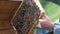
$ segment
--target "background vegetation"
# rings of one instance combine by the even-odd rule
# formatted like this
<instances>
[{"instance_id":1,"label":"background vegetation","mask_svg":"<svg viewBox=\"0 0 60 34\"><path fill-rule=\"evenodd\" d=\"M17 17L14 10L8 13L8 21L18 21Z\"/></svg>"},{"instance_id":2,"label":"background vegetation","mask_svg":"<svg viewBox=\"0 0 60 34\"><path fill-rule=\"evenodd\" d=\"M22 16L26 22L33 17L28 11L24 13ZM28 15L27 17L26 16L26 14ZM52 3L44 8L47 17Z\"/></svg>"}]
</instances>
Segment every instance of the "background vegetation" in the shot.
<instances>
[{"instance_id":1,"label":"background vegetation","mask_svg":"<svg viewBox=\"0 0 60 34\"><path fill-rule=\"evenodd\" d=\"M57 20L60 16L60 5L59 4L60 2L57 1L58 2L54 2L45 0L40 0L41 3L43 7L46 12L46 13L53 21ZM55 0L55 1L56 1L56 0Z\"/></svg>"}]
</instances>

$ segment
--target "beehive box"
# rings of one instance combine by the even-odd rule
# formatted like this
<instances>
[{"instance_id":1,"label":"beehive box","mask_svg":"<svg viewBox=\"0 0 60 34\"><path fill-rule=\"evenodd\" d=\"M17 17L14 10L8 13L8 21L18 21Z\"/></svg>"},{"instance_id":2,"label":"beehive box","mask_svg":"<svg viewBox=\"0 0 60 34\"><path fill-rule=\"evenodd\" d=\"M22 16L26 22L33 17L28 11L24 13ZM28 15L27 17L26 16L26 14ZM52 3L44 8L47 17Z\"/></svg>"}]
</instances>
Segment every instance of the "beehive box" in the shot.
<instances>
[{"instance_id":1,"label":"beehive box","mask_svg":"<svg viewBox=\"0 0 60 34\"><path fill-rule=\"evenodd\" d=\"M18 8L20 8L20 7L22 3L22 1L18 0L20 1L17 0L15 1L0 1L0 34L16 34L16 33L12 25L11 26L11 21L12 21L14 17L17 12Z\"/></svg>"}]
</instances>

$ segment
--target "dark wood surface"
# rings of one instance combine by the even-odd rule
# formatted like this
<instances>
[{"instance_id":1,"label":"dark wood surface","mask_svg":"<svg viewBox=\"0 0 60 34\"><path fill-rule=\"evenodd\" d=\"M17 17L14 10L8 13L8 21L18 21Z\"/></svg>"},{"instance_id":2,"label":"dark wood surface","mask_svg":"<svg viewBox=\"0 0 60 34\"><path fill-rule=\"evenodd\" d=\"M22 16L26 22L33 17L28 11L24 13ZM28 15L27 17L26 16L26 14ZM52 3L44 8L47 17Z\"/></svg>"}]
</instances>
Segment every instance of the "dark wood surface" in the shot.
<instances>
[{"instance_id":1,"label":"dark wood surface","mask_svg":"<svg viewBox=\"0 0 60 34\"><path fill-rule=\"evenodd\" d=\"M0 34L16 34L16 33L12 25L11 26L11 22L10 22L14 15L21 3L21 1L0 1Z\"/></svg>"},{"instance_id":2,"label":"dark wood surface","mask_svg":"<svg viewBox=\"0 0 60 34\"><path fill-rule=\"evenodd\" d=\"M10 1L0 1L0 20L4 21L5 19L5 21L11 19L19 6L21 2L18 2L14 1L16 2Z\"/></svg>"}]
</instances>

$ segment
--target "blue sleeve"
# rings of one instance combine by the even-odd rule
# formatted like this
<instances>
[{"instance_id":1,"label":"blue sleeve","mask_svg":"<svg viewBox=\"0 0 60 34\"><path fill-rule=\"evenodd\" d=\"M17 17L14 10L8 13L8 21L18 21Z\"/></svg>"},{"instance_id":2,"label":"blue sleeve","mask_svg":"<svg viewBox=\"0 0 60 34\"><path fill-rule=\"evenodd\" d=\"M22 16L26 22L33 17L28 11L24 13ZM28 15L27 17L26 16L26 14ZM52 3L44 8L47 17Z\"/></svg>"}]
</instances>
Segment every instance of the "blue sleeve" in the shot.
<instances>
[{"instance_id":1,"label":"blue sleeve","mask_svg":"<svg viewBox=\"0 0 60 34\"><path fill-rule=\"evenodd\" d=\"M57 20L54 25L54 34L60 34L60 22Z\"/></svg>"}]
</instances>

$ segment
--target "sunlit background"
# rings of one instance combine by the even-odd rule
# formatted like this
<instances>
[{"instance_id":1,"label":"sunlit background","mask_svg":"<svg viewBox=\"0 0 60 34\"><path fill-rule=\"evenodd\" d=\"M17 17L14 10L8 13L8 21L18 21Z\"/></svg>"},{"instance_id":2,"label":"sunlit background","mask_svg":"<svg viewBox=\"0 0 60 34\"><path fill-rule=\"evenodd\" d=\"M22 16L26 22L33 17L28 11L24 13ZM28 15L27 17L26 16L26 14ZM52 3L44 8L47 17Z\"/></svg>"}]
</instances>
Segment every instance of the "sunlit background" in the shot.
<instances>
[{"instance_id":1,"label":"sunlit background","mask_svg":"<svg viewBox=\"0 0 60 34\"><path fill-rule=\"evenodd\" d=\"M46 13L53 21L57 20L60 16L60 2L57 0L54 1L50 0L40 0L41 3L43 7L46 12Z\"/></svg>"},{"instance_id":2,"label":"sunlit background","mask_svg":"<svg viewBox=\"0 0 60 34\"><path fill-rule=\"evenodd\" d=\"M44 9L46 13L51 19L52 21L56 21L60 16L60 1L58 0L40 0L40 2ZM39 28L40 26L40 25L39 23L35 29L34 28L33 34L41 34L44 33L40 31L43 31ZM38 27L38 28L37 29L37 27ZM41 32L38 32L39 31ZM36 33L37 32L39 33Z\"/></svg>"}]
</instances>

